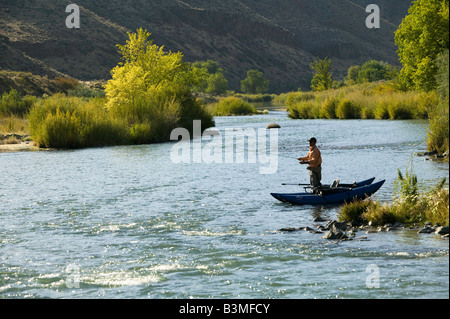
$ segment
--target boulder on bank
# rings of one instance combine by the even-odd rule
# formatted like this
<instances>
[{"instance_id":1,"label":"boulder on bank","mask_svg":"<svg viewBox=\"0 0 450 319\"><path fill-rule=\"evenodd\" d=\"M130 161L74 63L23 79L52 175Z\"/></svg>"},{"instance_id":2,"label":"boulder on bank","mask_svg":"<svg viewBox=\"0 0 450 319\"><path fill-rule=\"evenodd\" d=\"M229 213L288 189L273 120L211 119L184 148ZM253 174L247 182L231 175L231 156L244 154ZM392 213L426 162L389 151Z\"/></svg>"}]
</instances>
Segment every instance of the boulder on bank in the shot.
<instances>
[{"instance_id":1,"label":"boulder on bank","mask_svg":"<svg viewBox=\"0 0 450 319\"><path fill-rule=\"evenodd\" d=\"M441 235L448 235L449 233L449 226L441 226L436 228L435 233Z\"/></svg>"},{"instance_id":2,"label":"boulder on bank","mask_svg":"<svg viewBox=\"0 0 450 319\"><path fill-rule=\"evenodd\" d=\"M271 123L267 125L266 129L268 129L281 128L279 127L281 126L276 123Z\"/></svg>"}]
</instances>

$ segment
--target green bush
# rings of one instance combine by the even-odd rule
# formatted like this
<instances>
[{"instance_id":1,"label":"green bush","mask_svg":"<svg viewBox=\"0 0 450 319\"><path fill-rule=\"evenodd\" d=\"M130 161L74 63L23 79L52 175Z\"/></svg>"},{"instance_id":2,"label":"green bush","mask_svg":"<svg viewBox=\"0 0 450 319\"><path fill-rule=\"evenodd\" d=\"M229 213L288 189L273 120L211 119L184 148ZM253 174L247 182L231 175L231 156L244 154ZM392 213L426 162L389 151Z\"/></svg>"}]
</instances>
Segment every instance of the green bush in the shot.
<instances>
[{"instance_id":1,"label":"green bush","mask_svg":"<svg viewBox=\"0 0 450 319\"><path fill-rule=\"evenodd\" d=\"M246 101L237 97L228 97L221 100L212 107L212 114L217 116L236 115L242 115L255 114L258 112L253 105Z\"/></svg>"},{"instance_id":2,"label":"green bush","mask_svg":"<svg viewBox=\"0 0 450 319\"><path fill-rule=\"evenodd\" d=\"M429 151L435 150L441 153L449 150L449 96L447 95L445 99L436 106L435 109L430 112L429 128L428 130L427 147Z\"/></svg>"},{"instance_id":3,"label":"green bush","mask_svg":"<svg viewBox=\"0 0 450 319\"><path fill-rule=\"evenodd\" d=\"M361 110L361 118L364 119L375 119L375 112L374 108L370 107L363 107Z\"/></svg>"},{"instance_id":4,"label":"green bush","mask_svg":"<svg viewBox=\"0 0 450 319\"><path fill-rule=\"evenodd\" d=\"M389 111L389 105L386 101L382 100L377 103L375 107L374 114L376 119L388 119L390 118Z\"/></svg>"},{"instance_id":5,"label":"green bush","mask_svg":"<svg viewBox=\"0 0 450 319\"><path fill-rule=\"evenodd\" d=\"M347 99L342 99L336 108L336 116L340 119L355 119L360 118L361 109L355 104L351 101Z\"/></svg>"},{"instance_id":6,"label":"green bush","mask_svg":"<svg viewBox=\"0 0 450 319\"><path fill-rule=\"evenodd\" d=\"M376 205L374 202L370 200L357 200L347 203L343 206L338 213L338 221L345 221L350 222L353 224L361 224L365 222L364 218L361 216L367 211L369 207Z\"/></svg>"},{"instance_id":7,"label":"green bush","mask_svg":"<svg viewBox=\"0 0 450 319\"><path fill-rule=\"evenodd\" d=\"M410 101L406 100L402 100L404 101L393 101L389 104L388 108L389 118L393 120L397 120L412 119L414 118L412 110Z\"/></svg>"},{"instance_id":8,"label":"green bush","mask_svg":"<svg viewBox=\"0 0 450 319\"><path fill-rule=\"evenodd\" d=\"M30 129L32 138L39 147L56 148L75 148L101 146L123 144L128 142L128 138L127 127L123 120L116 119L110 116L104 107L104 100L86 100L74 97L67 97L62 94L57 94L37 102L31 110L29 116Z\"/></svg>"},{"instance_id":9,"label":"green bush","mask_svg":"<svg viewBox=\"0 0 450 319\"><path fill-rule=\"evenodd\" d=\"M322 103L320 111L320 117L323 118L333 119L337 118L336 114L336 110L337 106L339 103L338 99L334 97L328 97L330 98L326 98L324 102Z\"/></svg>"},{"instance_id":10,"label":"green bush","mask_svg":"<svg viewBox=\"0 0 450 319\"><path fill-rule=\"evenodd\" d=\"M7 93L6 92L2 94L0 102L0 115L4 116L8 116L15 115L22 117L28 113L32 106L37 100L37 98L33 96L27 95L22 98L17 90L13 89Z\"/></svg>"},{"instance_id":11,"label":"green bush","mask_svg":"<svg viewBox=\"0 0 450 319\"><path fill-rule=\"evenodd\" d=\"M363 84L357 84L341 88L318 92L294 92L287 94L286 103L290 118L329 118L352 119L356 118L369 119L426 119L439 102L438 95L434 92L399 92L392 84L380 82L381 83L370 82ZM305 102L312 102L313 100L316 105L308 112L304 112ZM313 103L308 103L308 107L312 107Z\"/></svg>"},{"instance_id":12,"label":"green bush","mask_svg":"<svg viewBox=\"0 0 450 319\"><path fill-rule=\"evenodd\" d=\"M288 93L285 99L285 102L288 107L293 106L297 103L299 102L306 101L315 100L316 96L314 93L310 92L290 92L292 93Z\"/></svg>"},{"instance_id":13,"label":"green bush","mask_svg":"<svg viewBox=\"0 0 450 319\"><path fill-rule=\"evenodd\" d=\"M445 178L436 186L428 190L421 192L418 186L417 176L407 169L406 175L404 177L399 170L397 179L395 183L394 198L392 202L383 204L369 200L346 203L338 212L338 216L341 221L346 221L355 223L366 224L370 222L374 225L394 224L396 222L407 224L422 224L426 222L430 222L434 224L445 225L449 225L449 189L444 187L446 180Z\"/></svg>"},{"instance_id":14,"label":"green bush","mask_svg":"<svg viewBox=\"0 0 450 319\"><path fill-rule=\"evenodd\" d=\"M300 101L291 106L288 106L288 115L290 118L301 119L310 119L314 118L314 114L320 113L320 108L317 106L315 101L307 100L303 101ZM316 111L319 110L318 112Z\"/></svg>"}]
</instances>

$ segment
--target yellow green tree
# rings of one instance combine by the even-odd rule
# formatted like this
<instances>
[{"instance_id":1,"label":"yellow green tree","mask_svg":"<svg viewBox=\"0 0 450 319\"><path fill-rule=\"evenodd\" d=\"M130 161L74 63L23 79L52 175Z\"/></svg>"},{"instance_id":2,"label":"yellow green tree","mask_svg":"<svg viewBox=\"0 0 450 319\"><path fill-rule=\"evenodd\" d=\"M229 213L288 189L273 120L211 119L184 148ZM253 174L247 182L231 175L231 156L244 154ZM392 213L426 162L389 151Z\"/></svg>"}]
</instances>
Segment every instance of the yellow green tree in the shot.
<instances>
[{"instance_id":1,"label":"yellow green tree","mask_svg":"<svg viewBox=\"0 0 450 319\"><path fill-rule=\"evenodd\" d=\"M200 75L198 71L193 72L188 63L183 62L183 54L179 52L164 51L164 46L158 46L149 39L151 33L141 28L135 33L128 33L129 38L124 45L118 44L117 47L123 61L111 70L112 78L105 86L107 99L108 97L107 107L110 108L126 104L133 104L139 99L150 93L151 94L167 88L176 86L181 87L188 88L198 82Z\"/></svg>"},{"instance_id":2,"label":"yellow green tree","mask_svg":"<svg viewBox=\"0 0 450 319\"><path fill-rule=\"evenodd\" d=\"M192 68L190 64L183 61L183 54L179 52L164 51L164 46L155 45L149 38L151 34L146 30L140 28L134 33L128 33L128 39L124 45L118 44L117 48L123 60L111 70L112 78L105 86L107 100L106 107L113 114L126 118L130 126L130 132L133 139L139 143L168 140L172 129L179 126L188 128L192 127L192 121L197 119L202 121L202 127L206 128L214 125L211 115L206 111L204 107L191 93L191 89L199 84L207 72L196 68Z\"/></svg>"},{"instance_id":3,"label":"yellow green tree","mask_svg":"<svg viewBox=\"0 0 450 319\"><path fill-rule=\"evenodd\" d=\"M400 73L400 80L406 89L416 89L428 91L432 90L436 88L436 80L435 78L438 68L436 59L444 50L449 48L449 0L416 0L410 8L408 14L403 20L395 34L395 42L398 47L398 52L400 61L403 67Z\"/></svg>"},{"instance_id":4,"label":"yellow green tree","mask_svg":"<svg viewBox=\"0 0 450 319\"><path fill-rule=\"evenodd\" d=\"M310 66L314 71L314 75L311 81L311 89L314 91L322 91L327 90L331 88L333 83L331 69L331 63L332 63L331 59L327 58L322 59L316 58Z\"/></svg>"}]
</instances>

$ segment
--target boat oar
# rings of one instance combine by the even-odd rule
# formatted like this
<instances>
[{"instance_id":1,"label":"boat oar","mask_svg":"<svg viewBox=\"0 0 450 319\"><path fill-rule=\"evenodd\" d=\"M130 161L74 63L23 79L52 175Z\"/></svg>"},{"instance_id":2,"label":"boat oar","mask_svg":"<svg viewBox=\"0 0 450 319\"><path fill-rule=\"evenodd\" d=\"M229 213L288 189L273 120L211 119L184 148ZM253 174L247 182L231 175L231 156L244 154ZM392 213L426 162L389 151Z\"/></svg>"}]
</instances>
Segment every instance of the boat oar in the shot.
<instances>
[{"instance_id":1,"label":"boat oar","mask_svg":"<svg viewBox=\"0 0 450 319\"><path fill-rule=\"evenodd\" d=\"M311 184L305 184L299 183L297 184L283 183L280 185L287 186L311 186Z\"/></svg>"}]
</instances>

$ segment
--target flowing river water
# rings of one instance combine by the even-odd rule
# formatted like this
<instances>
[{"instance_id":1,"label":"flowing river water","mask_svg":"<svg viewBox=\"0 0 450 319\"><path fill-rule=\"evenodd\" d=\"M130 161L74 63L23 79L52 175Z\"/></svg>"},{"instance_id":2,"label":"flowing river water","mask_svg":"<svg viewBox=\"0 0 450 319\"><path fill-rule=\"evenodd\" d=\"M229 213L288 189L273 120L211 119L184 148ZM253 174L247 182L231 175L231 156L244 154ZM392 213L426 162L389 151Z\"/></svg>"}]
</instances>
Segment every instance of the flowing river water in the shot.
<instances>
[{"instance_id":1,"label":"flowing river water","mask_svg":"<svg viewBox=\"0 0 450 319\"><path fill-rule=\"evenodd\" d=\"M323 235L301 231L289 233L276 231L283 227L318 226L314 218L336 219L339 207L290 206L269 196L271 192L298 192L304 190L297 186L281 186L282 183L309 183L308 171L294 157L305 156L308 150L307 139L316 136L323 158L323 183L339 178L344 183L375 177L386 182L374 197L384 202L391 199L398 168L404 173L409 164L417 175L421 187L433 186L449 173L449 164L427 161L412 154L425 150L426 121L346 120L290 120L283 111L274 111L266 115L216 118L216 128L225 140L225 132L246 129L256 132L271 122L279 123L276 162L272 161L273 174L261 174L262 162L246 160L242 163L176 162L171 151L177 143L53 151L0 153L0 298L326 298L449 298L449 241L435 234L418 234L417 229L356 235L368 239L339 242L322 239ZM223 145L223 158L231 151Z\"/></svg>"}]
</instances>

